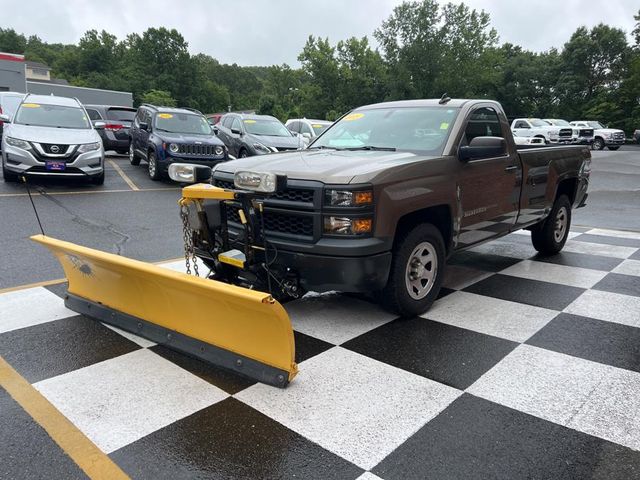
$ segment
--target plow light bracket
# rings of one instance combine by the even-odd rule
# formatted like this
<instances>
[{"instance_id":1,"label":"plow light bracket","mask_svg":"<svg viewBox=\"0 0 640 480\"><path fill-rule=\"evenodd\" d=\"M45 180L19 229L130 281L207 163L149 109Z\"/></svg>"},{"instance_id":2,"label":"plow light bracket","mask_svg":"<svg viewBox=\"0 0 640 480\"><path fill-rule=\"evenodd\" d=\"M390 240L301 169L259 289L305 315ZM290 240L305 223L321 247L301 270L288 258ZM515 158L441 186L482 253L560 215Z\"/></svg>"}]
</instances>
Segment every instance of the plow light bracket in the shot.
<instances>
[{"instance_id":1,"label":"plow light bracket","mask_svg":"<svg viewBox=\"0 0 640 480\"><path fill-rule=\"evenodd\" d=\"M209 166L183 163L174 163L169 166L168 173L170 178L175 181L183 183L191 183L206 182L210 180L212 172L212 170Z\"/></svg>"}]
</instances>

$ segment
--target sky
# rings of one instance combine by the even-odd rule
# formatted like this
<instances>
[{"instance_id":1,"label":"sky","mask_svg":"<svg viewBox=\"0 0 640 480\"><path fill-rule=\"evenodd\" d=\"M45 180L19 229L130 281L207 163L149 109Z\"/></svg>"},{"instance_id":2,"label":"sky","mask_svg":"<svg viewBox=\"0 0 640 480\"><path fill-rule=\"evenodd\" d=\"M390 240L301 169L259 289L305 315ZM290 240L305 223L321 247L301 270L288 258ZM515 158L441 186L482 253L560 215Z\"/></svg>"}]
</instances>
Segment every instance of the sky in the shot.
<instances>
[{"instance_id":1,"label":"sky","mask_svg":"<svg viewBox=\"0 0 640 480\"><path fill-rule=\"evenodd\" d=\"M333 43L354 36L368 36L375 46L372 33L402 0L322 0L318 1L264 0L110 0L106 2L83 0L0 0L1 28L12 28L27 35L35 34L47 42L76 43L85 31L92 29L109 31L120 39L133 32L141 33L150 27L176 28L186 38L191 53L206 53L224 63L236 63L240 65L266 65L281 64L298 65L297 58L309 34L327 38ZM621 28L629 35L634 25L633 17L640 7L638 0L542 0L526 1L504 0L464 0L467 5L488 12L502 42L509 42L534 51L544 51L554 47L561 48L576 28L582 25L589 27L602 23Z\"/></svg>"}]
</instances>

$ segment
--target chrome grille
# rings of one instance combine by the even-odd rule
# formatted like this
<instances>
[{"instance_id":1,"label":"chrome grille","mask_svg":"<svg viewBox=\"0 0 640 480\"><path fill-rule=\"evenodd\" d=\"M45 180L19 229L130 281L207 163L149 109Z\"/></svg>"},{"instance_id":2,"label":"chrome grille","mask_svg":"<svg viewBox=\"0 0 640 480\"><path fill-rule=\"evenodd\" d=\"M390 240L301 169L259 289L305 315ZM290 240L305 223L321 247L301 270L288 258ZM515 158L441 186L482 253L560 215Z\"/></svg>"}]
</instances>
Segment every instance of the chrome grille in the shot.
<instances>
[{"instance_id":1,"label":"chrome grille","mask_svg":"<svg viewBox=\"0 0 640 480\"><path fill-rule=\"evenodd\" d=\"M569 129L560 129L559 132L559 137L570 138L572 137L572 129L568 128Z\"/></svg>"},{"instance_id":2,"label":"chrome grille","mask_svg":"<svg viewBox=\"0 0 640 480\"><path fill-rule=\"evenodd\" d=\"M625 136L623 132L615 132L612 134L612 138L618 140L624 140Z\"/></svg>"}]
</instances>

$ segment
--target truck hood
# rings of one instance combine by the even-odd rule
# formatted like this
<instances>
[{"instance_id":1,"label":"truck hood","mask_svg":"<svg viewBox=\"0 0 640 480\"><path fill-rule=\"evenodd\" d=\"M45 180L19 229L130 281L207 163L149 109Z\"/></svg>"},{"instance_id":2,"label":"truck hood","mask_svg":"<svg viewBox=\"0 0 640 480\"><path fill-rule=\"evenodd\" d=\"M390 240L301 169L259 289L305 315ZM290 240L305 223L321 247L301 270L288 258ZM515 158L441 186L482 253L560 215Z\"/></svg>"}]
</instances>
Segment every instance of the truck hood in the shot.
<instances>
[{"instance_id":1,"label":"truck hood","mask_svg":"<svg viewBox=\"0 0 640 480\"><path fill-rule=\"evenodd\" d=\"M595 132L601 134L610 134L622 132L624 131L619 129L606 128L604 129L596 129Z\"/></svg>"},{"instance_id":2,"label":"truck hood","mask_svg":"<svg viewBox=\"0 0 640 480\"><path fill-rule=\"evenodd\" d=\"M427 157L408 152L368 151L303 150L292 152L249 157L219 164L216 168L216 172L234 173L239 170L247 170L259 172L269 172L284 175L291 179L312 180L330 184L343 184L368 182L379 172L386 169L436 157Z\"/></svg>"},{"instance_id":3,"label":"truck hood","mask_svg":"<svg viewBox=\"0 0 640 480\"><path fill-rule=\"evenodd\" d=\"M42 143L71 144L81 144L101 141L100 137L94 129L73 129L35 126L16 124L10 124L5 126L4 135L9 136L28 141Z\"/></svg>"},{"instance_id":4,"label":"truck hood","mask_svg":"<svg viewBox=\"0 0 640 480\"><path fill-rule=\"evenodd\" d=\"M168 132L154 132L157 137L168 143L172 143L214 145L223 145L223 143L215 134L207 135L201 135L180 133Z\"/></svg>"}]
</instances>

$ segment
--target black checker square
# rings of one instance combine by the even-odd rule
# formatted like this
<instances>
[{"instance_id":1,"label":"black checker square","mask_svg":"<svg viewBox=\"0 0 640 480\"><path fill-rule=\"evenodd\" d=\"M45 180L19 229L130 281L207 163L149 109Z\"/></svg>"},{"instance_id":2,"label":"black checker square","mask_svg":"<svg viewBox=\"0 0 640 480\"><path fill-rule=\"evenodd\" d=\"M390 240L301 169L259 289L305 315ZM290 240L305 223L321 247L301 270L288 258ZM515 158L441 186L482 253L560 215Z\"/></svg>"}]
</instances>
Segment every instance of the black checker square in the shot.
<instances>
[{"instance_id":1,"label":"black checker square","mask_svg":"<svg viewBox=\"0 0 640 480\"><path fill-rule=\"evenodd\" d=\"M623 262L623 259L610 257L570 252L562 252L554 255L548 256L538 254L530 259L532 260L547 263L575 267L585 268L589 269L609 272L616 268L619 264Z\"/></svg>"},{"instance_id":2,"label":"black checker square","mask_svg":"<svg viewBox=\"0 0 640 480\"><path fill-rule=\"evenodd\" d=\"M385 480L460 479L562 479L571 480L578 479L627 480L640 477L640 453L623 446L597 438L465 393L429 422L374 468L372 472Z\"/></svg>"},{"instance_id":3,"label":"black checker square","mask_svg":"<svg viewBox=\"0 0 640 480\"><path fill-rule=\"evenodd\" d=\"M175 422L110 454L111 458L127 473L133 478L161 480L172 480L185 478L220 479L355 479L363 473L362 469L326 450L252 408L233 398L229 398Z\"/></svg>"},{"instance_id":4,"label":"black checker square","mask_svg":"<svg viewBox=\"0 0 640 480\"><path fill-rule=\"evenodd\" d=\"M390 322L345 343L343 347L391 365L456 388L466 389L516 347L517 343L495 337L421 318L417 317L409 319L400 319Z\"/></svg>"},{"instance_id":5,"label":"black checker square","mask_svg":"<svg viewBox=\"0 0 640 480\"><path fill-rule=\"evenodd\" d=\"M640 296L640 276L612 273L610 273L594 286L593 289L606 291L621 294L633 296ZM640 317L640 312L638 314Z\"/></svg>"},{"instance_id":6,"label":"black checker square","mask_svg":"<svg viewBox=\"0 0 640 480\"><path fill-rule=\"evenodd\" d=\"M140 346L92 319L78 315L0 334L0 355L31 383L36 382L72 371L140 349Z\"/></svg>"},{"instance_id":7,"label":"black checker square","mask_svg":"<svg viewBox=\"0 0 640 480\"><path fill-rule=\"evenodd\" d=\"M482 253L471 251L464 251L462 252L456 253L449 258L447 262L448 264L457 265L489 272L498 272L522 261L518 258L507 257L500 255Z\"/></svg>"},{"instance_id":8,"label":"black checker square","mask_svg":"<svg viewBox=\"0 0 640 480\"><path fill-rule=\"evenodd\" d=\"M539 307L561 311L583 293L585 289L558 284L500 274L497 274L480 281L464 289L468 292Z\"/></svg>"}]
</instances>

